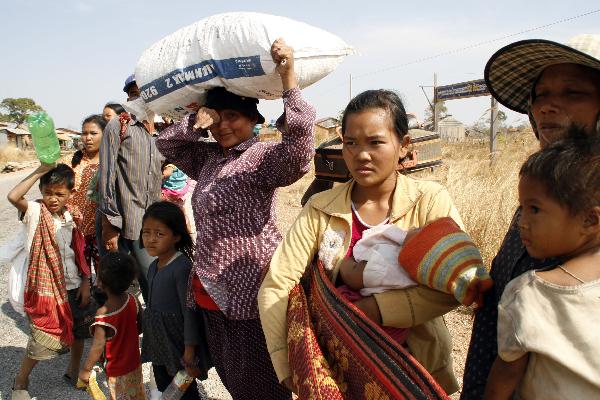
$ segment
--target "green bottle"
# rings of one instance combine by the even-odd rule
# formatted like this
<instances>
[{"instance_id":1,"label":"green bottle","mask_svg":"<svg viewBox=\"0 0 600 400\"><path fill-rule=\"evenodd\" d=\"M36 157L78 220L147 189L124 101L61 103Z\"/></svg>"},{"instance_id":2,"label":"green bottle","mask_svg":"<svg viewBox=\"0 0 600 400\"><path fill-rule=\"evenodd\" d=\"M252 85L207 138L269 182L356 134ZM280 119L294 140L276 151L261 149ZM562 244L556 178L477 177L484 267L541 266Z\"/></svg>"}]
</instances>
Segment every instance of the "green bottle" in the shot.
<instances>
[{"instance_id":1,"label":"green bottle","mask_svg":"<svg viewBox=\"0 0 600 400\"><path fill-rule=\"evenodd\" d=\"M27 122L32 136L33 144L39 160L43 163L48 164L52 164L56 162L60 156L60 147L52 118L44 112L40 112L29 116Z\"/></svg>"}]
</instances>

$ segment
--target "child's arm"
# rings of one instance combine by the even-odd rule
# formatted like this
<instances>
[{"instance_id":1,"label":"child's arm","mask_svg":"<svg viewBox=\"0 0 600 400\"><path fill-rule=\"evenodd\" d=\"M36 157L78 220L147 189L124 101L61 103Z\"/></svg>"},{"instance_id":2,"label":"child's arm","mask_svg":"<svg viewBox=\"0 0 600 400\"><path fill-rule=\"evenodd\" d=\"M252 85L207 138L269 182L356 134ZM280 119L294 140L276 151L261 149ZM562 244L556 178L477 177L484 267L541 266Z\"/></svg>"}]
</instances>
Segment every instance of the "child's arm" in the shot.
<instances>
[{"instance_id":1,"label":"child's arm","mask_svg":"<svg viewBox=\"0 0 600 400\"><path fill-rule=\"evenodd\" d=\"M77 291L76 299L80 300L79 301L79 308L84 309L89 305L91 292L90 278L87 276L82 276L81 284Z\"/></svg>"},{"instance_id":2,"label":"child's arm","mask_svg":"<svg viewBox=\"0 0 600 400\"><path fill-rule=\"evenodd\" d=\"M191 261L187 260L186 265L178 265L178 268L174 276L176 289L180 304L182 314L184 318L184 353L182 357L184 367L187 373L191 376L198 378L201 374L196 357L196 346L201 344L199 333L202 327L199 314L187 306L187 301L188 283L191 271Z\"/></svg>"},{"instance_id":3,"label":"child's arm","mask_svg":"<svg viewBox=\"0 0 600 400\"><path fill-rule=\"evenodd\" d=\"M79 375L79 379L80 379L87 384L93 367L98 361L102 355L104 351L106 342L106 327L99 325L94 325L94 333L93 342L82 370L80 371Z\"/></svg>"},{"instance_id":4,"label":"child's arm","mask_svg":"<svg viewBox=\"0 0 600 400\"><path fill-rule=\"evenodd\" d=\"M183 356L183 360L185 369L187 374L195 378L200 378L201 372L197 365L195 354L195 345L186 345Z\"/></svg>"},{"instance_id":5,"label":"child's arm","mask_svg":"<svg viewBox=\"0 0 600 400\"><path fill-rule=\"evenodd\" d=\"M364 283L363 276L366 264L366 261L362 261L358 262L352 257L346 257L340 262L339 269L339 273L343 282L351 289L355 291L358 291L364 288Z\"/></svg>"},{"instance_id":6,"label":"child's arm","mask_svg":"<svg viewBox=\"0 0 600 400\"><path fill-rule=\"evenodd\" d=\"M528 353L516 360L511 362L504 361L498 356L492 366L485 390L484 397L485 400L510 400L512 396L525 373L529 359Z\"/></svg>"},{"instance_id":7,"label":"child's arm","mask_svg":"<svg viewBox=\"0 0 600 400\"><path fill-rule=\"evenodd\" d=\"M19 183L8 193L7 198L10 203L17 208L20 212L25 213L28 207L28 202L24 197L35 183L37 181L47 172L54 168L55 164L46 164L42 163L37 169Z\"/></svg>"},{"instance_id":8,"label":"child's arm","mask_svg":"<svg viewBox=\"0 0 600 400\"><path fill-rule=\"evenodd\" d=\"M136 300L137 310L136 322L138 334L141 334L143 330L142 327L143 309L136 297L135 302Z\"/></svg>"}]
</instances>

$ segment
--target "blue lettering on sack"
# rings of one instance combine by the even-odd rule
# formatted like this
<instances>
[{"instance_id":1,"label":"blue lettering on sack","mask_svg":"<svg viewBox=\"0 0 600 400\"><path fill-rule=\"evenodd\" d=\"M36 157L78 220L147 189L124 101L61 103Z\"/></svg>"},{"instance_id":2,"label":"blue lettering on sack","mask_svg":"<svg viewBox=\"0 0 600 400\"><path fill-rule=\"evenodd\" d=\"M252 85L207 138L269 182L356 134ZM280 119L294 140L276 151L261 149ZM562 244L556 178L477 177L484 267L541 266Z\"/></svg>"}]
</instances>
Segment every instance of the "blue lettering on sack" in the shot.
<instances>
[{"instance_id":1,"label":"blue lettering on sack","mask_svg":"<svg viewBox=\"0 0 600 400\"><path fill-rule=\"evenodd\" d=\"M145 85L140 88L141 95L145 102L149 103L163 96L173 92L185 86L205 82L216 77L221 77L225 79L232 79L246 77L252 77L266 75L260 63L260 57L256 55L254 56L232 58L221 60L207 60L197 64L173 71Z\"/></svg>"}]
</instances>

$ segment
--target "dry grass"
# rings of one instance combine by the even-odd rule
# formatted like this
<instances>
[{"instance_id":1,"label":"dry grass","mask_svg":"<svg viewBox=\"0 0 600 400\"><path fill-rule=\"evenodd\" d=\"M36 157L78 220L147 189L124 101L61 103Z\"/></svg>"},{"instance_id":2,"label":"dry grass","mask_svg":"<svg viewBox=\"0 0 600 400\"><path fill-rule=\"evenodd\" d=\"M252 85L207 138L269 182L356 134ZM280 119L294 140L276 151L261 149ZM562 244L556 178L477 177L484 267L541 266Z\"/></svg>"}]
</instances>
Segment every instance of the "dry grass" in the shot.
<instances>
[{"instance_id":1,"label":"dry grass","mask_svg":"<svg viewBox=\"0 0 600 400\"><path fill-rule=\"evenodd\" d=\"M517 204L518 171L524 160L537 149L537 143L531 131L500 138L497 153L491 163L488 143L475 143L445 144L443 150L444 165L431 173L422 173L418 178L438 181L447 187L462 218L467 231L479 248L488 267L497 251L505 234ZM472 327L472 309L461 307L446 315L445 319L453 339L453 356L455 373L461 383ZM300 198L312 180L313 174L309 173L298 182L280 190L278 205L280 230L285 233L301 209ZM451 398L458 399L458 393Z\"/></svg>"},{"instance_id":2,"label":"dry grass","mask_svg":"<svg viewBox=\"0 0 600 400\"><path fill-rule=\"evenodd\" d=\"M0 146L0 163L4 163L12 161L13 162L19 162L30 159L29 154L26 152L21 150L14 146L9 144L10 145L6 145Z\"/></svg>"},{"instance_id":3,"label":"dry grass","mask_svg":"<svg viewBox=\"0 0 600 400\"><path fill-rule=\"evenodd\" d=\"M447 187L469 233L477 244L487 265L489 266L509 225L517 204L518 170L527 157L537 149L537 142L530 132L511 136L499 141L497 153L492 162L490 158L488 144L446 144L443 149L444 165L427 178L437 180Z\"/></svg>"}]
</instances>

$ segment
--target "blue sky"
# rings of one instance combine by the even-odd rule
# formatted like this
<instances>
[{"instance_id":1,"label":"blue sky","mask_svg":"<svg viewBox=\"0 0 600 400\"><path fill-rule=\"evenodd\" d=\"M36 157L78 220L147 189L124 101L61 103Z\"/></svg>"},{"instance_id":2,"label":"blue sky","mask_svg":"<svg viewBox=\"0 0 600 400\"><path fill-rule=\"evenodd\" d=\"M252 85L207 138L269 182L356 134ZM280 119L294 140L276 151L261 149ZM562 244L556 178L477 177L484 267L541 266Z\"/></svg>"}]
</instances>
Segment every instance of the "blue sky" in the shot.
<instances>
[{"instance_id":1,"label":"blue sky","mask_svg":"<svg viewBox=\"0 0 600 400\"><path fill-rule=\"evenodd\" d=\"M600 29L600 12L499 40L503 37L599 9L598 1L470 1L336 1L233 1L209 2L173 0L168 1L64 0L53 2L42 0L3 0L0 9L1 60L0 65L0 97L31 97L54 117L57 126L79 129L82 118L100 111L108 100L124 101L123 81L134 69L138 58L145 49L168 34L207 16L230 11L254 11L289 17L332 32L356 48L358 55L348 57L336 71L304 91L306 98L316 106L318 117L334 116L344 108L349 98L349 73L353 76L352 94L371 88L388 88L398 90L405 100L408 111L415 111L421 119L428 102L418 85L432 85L434 72L438 73L438 84L447 84L482 78L485 62L495 50L513 41L529 38L543 38L562 42L579 33L598 33ZM449 101L447 106L451 114L466 123L474 123L489 107L489 96L475 99ZM282 108L281 101L261 101L261 110L267 119L277 118ZM415 61L482 42L490 42L475 47L419 62ZM519 121L520 115L510 112L509 122Z\"/></svg>"}]
</instances>

